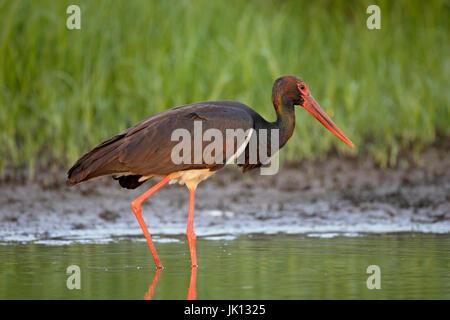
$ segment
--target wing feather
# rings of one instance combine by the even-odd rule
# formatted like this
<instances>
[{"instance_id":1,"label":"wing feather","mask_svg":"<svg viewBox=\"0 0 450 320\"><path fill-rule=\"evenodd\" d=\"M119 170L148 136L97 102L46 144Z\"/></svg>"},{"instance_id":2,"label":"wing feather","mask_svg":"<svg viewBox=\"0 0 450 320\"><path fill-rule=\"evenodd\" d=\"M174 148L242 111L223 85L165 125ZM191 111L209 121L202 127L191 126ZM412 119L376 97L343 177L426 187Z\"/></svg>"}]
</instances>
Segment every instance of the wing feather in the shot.
<instances>
[{"instance_id":1,"label":"wing feather","mask_svg":"<svg viewBox=\"0 0 450 320\"><path fill-rule=\"evenodd\" d=\"M171 159L172 148L180 142L171 140L172 132L177 129L183 128L192 133L194 129L194 121L201 121L203 132L211 128L218 129L225 136L226 129L242 129L246 131L254 126L254 111L246 105L230 101L208 101L170 109L152 116L119 134L103 142L91 151L80 158L68 172L68 185L73 185L99 176L112 174L129 173L133 175L149 176L154 175L165 175L173 172L192 169L216 168L217 164L208 164L204 162L197 164L174 164ZM203 141L203 148L211 142ZM191 146L193 146L193 134L191 134Z\"/></svg>"}]
</instances>

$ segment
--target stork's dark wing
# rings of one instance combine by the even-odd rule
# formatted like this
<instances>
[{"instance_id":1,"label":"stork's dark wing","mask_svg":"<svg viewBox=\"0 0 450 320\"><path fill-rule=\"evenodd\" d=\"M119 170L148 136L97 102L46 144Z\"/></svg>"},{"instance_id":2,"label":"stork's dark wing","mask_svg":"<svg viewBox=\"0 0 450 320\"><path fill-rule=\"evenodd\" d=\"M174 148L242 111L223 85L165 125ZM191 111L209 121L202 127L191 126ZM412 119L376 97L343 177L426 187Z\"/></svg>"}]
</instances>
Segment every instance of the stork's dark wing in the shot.
<instances>
[{"instance_id":1,"label":"stork's dark wing","mask_svg":"<svg viewBox=\"0 0 450 320\"><path fill-rule=\"evenodd\" d=\"M121 175L127 178L132 185L136 185L139 177L155 175L162 176L170 173L184 170L209 168L215 169L221 165L202 157L202 162L193 164L194 156L194 124L197 120L197 129L200 124L202 133L210 129L215 129L226 139L226 129L241 129L246 132L254 127L253 115L254 111L245 105L229 101L214 101L193 104L171 109L157 114L143 121L137 125L107 140L79 159L68 173L68 184L71 185L103 175ZM171 137L176 129L190 133L192 150L190 163L174 163L172 156L172 149L181 142ZM223 163L226 163L226 143L223 143ZM202 141L203 151L212 141Z\"/></svg>"}]
</instances>

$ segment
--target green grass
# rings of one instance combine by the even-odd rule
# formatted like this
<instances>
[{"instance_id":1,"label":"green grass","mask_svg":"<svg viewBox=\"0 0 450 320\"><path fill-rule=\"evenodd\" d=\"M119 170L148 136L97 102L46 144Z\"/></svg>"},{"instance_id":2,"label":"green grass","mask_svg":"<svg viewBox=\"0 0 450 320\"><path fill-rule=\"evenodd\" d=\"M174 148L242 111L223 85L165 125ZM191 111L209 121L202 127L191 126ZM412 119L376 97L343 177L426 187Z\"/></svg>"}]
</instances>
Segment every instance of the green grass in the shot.
<instances>
[{"instance_id":1,"label":"green grass","mask_svg":"<svg viewBox=\"0 0 450 320\"><path fill-rule=\"evenodd\" d=\"M28 168L31 177L36 166L67 165L101 141L155 113L177 105L212 99L230 99L249 104L269 120L275 120L270 98L273 79L290 73L304 79L316 99L357 147L351 149L326 130L304 110L298 110L295 134L282 153L286 160L320 157L333 148L345 155L369 155L384 165L395 164L399 151L406 150L416 153L425 145L432 142L438 132L446 137L450 136L450 91L448 87L450 80L449 1L234 1L201 0L197 1L4 1L0 2L0 169ZM67 5L79 3L82 13L82 30L68 31L65 25ZM366 7L376 2L381 8L381 30L367 30L366 25Z\"/></svg>"}]
</instances>

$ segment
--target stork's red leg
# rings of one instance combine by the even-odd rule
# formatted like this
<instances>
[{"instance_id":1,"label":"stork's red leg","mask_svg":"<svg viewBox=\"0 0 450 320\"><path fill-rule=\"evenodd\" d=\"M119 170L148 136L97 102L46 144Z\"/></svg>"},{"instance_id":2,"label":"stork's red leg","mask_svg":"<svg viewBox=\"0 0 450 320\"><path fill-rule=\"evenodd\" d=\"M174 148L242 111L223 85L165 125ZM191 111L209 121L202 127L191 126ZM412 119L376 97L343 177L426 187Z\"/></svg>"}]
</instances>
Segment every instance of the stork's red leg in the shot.
<instances>
[{"instance_id":1,"label":"stork's red leg","mask_svg":"<svg viewBox=\"0 0 450 320\"><path fill-rule=\"evenodd\" d=\"M197 268L191 268L191 274L190 281L188 289L187 298L187 300L195 300L196 298L196 282Z\"/></svg>"},{"instance_id":2,"label":"stork's red leg","mask_svg":"<svg viewBox=\"0 0 450 320\"><path fill-rule=\"evenodd\" d=\"M192 267L197 267L196 249L195 247L196 235L193 228L194 211L195 189L196 188L189 189L190 194L189 201L189 212L188 217L187 232L187 236L189 247L191 257L191 261Z\"/></svg>"},{"instance_id":3,"label":"stork's red leg","mask_svg":"<svg viewBox=\"0 0 450 320\"><path fill-rule=\"evenodd\" d=\"M172 178L168 175L136 199L131 203L131 207L142 229L154 259L157 268L160 269L163 267L159 259L155 248L152 241L151 237L144 221L141 212L141 204L147 199L154 193L163 186Z\"/></svg>"}]
</instances>

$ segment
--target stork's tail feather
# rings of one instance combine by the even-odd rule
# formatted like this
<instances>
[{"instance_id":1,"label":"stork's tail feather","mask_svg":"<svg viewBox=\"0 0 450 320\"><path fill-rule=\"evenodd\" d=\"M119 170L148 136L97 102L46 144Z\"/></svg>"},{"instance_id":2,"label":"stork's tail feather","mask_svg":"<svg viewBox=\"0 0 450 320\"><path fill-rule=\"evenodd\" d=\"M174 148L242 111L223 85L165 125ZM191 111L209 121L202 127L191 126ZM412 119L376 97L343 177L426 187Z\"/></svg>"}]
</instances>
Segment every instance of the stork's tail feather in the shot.
<instances>
[{"instance_id":1,"label":"stork's tail feather","mask_svg":"<svg viewBox=\"0 0 450 320\"><path fill-rule=\"evenodd\" d=\"M142 176L143 175L125 175L127 176L113 177L114 179L119 181L120 186L127 189L134 189L138 187L146 181L139 181Z\"/></svg>"},{"instance_id":2,"label":"stork's tail feather","mask_svg":"<svg viewBox=\"0 0 450 320\"><path fill-rule=\"evenodd\" d=\"M81 182L89 180L93 178L105 175L121 173L119 172L117 167L119 151L118 146L119 141L124 135L117 135L104 142L92 150L81 157L68 171L66 184L69 186L75 185Z\"/></svg>"}]
</instances>

